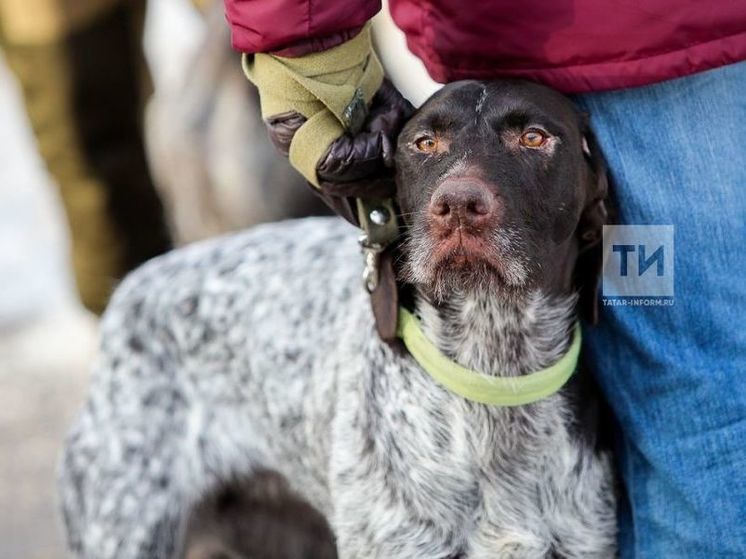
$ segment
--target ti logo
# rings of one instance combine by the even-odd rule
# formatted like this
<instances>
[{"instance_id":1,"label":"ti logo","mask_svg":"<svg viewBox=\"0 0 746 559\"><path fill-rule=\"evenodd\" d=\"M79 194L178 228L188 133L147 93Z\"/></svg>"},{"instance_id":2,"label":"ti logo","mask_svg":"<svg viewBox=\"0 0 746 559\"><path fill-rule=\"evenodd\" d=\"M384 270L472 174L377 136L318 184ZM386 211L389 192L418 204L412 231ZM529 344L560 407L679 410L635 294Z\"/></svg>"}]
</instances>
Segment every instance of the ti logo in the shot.
<instances>
[{"instance_id":1,"label":"ti logo","mask_svg":"<svg viewBox=\"0 0 746 559\"><path fill-rule=\"evenodd\" d=\"M603 226L603 293L604 301L611 299L668 299L672 301L674 293L674 229L672 225L626 225L622 226Z\"/></svg>"},{"instance_id":2,"label":"ti logo","mask_svg":"<svg viewBox=\"0 0 746 559\"><path fill-rule=\"evenodd\" d=\"M639 275L643 275L654 261L657 265L656 272L658 276L664 276L664 244L657 248L650 258L646 258L646 245L637 245L639 257L637 270ZM620 269L620 276L628 276L628 262L627 257L630 252L634 253L636 248L635 245L620 245L614 244L612 247L613 252L618 252L621 254Z\"/></svg>"}]
</instances>

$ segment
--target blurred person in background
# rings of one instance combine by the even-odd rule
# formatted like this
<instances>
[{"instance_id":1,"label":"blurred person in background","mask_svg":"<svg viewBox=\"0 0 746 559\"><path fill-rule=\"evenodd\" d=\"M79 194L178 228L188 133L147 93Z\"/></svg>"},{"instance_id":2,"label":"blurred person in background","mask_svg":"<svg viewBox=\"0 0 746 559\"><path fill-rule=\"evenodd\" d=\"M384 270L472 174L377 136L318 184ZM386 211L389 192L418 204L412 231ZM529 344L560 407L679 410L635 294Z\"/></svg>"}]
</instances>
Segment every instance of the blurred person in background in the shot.
<instances>
[{"instance_id":1,"label":"blurred person in background","mask_svg":"<svg viewBox=\"0 0 746 559\"><path fill-rule=\"evenodd\" d=\"M102 311L115 284L127 271L171 248L162 205L156 193L148 167L143 142L143 108L151 87L141 47L145 0L0 0L0 46L10 67L18 79L39 150L51 175L59 187L71 231L73 268L82 303L97 314Z\"/></svg>"},{"instance_id":2,"label":"blurred person in background","mask_svg":"<svg viewBox=\"0 0 746 559\"><path fill-rule=\"evenodd\" d=\"M593 129L609 163L621 224L674 224L677 248L675 306L654 308L603 306L599 326L588 331L586 348L601 385L621 427L618 437L618 467L626 492L620 513L620 551L623 558L670 557L746 557L746 485L735 483L746 475L746 386L740 378L746 369L746 329L737 327L746 312L746 260L741 246L746 212L746 165L744 160L746 95L746 2L711 3L653 0L646 3L590 0L486 1L478 2L391 0L391 13L412 52L420 58L431 77L441 83L462 79L525 78L543 83L570 95L591 115ZM405 101L384 78L370 41L367 23L381 8L379 0L224 0L235 49L244 52L244 69L259 89L263 114L274 142L302 174L329 200L392 195L380 178L391 171L391 155L406 114ZM418 103L438 86L424 76L404 93Z\"/></svg>"},{"instance_id":3,"label":"blurred person in background","mask_svg":"<svg viewBox=\"0 0 746 559\"><path fill-rule=\"evenodd\" d=\"M59 188L71 231L73 268L80 296L87 309L101 313L114 286L128 270L171 247L170 235L176 245L260 222L327 212L323 206L283 159L275 155L264 134L257 134L263 125L255 116L256 92L231 62L230 46L220 3L209 0L183 0L204 15L205 35L188 62L189 69L169 85L154 92L142 48L146 0L0 0L0 47L19 82L40 153ZM146 101L151 105L144 119Z\"/></svg>"}]
</instances>

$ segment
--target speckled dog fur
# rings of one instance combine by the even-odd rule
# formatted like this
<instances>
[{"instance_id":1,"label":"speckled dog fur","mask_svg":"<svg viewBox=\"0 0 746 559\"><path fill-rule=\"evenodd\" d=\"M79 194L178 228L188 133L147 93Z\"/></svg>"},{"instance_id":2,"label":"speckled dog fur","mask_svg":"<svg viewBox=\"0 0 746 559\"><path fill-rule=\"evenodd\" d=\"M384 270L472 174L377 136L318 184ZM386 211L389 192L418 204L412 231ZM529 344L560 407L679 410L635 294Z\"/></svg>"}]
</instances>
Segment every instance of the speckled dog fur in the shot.
<instances>
[{"instance_id":1,"label":"speckled dog fur","mask_svg":"<svg viewBox=\"0 0 746 559\"><path fill-rule=\"evenodd\" d=\"M595 447L593 427L578 425L579 390L567 389L537 403L510 409L471 403L439 386L405 351L383 344L375 334L368 298L360 283L361 263L355 229L339 220L318 218L263 226L242 234L191 246L150 262L121 284L102 322L101 350L95 366L89 400L66 442L60 485L69 542L79 557L90 559L164 559L178 556L185 516L201 494L222 480L260 470L281 472L293 489L329 518L342 559L612 557L615 549L615 505L609 455ZM414 301L427 336L461 364L489 374L519 375L551 365L567 349L575 316L575 294L528 288L518 302L478 288L453 291L436 306L428 293L415 290Z\"/></svg>"}]
</instances>

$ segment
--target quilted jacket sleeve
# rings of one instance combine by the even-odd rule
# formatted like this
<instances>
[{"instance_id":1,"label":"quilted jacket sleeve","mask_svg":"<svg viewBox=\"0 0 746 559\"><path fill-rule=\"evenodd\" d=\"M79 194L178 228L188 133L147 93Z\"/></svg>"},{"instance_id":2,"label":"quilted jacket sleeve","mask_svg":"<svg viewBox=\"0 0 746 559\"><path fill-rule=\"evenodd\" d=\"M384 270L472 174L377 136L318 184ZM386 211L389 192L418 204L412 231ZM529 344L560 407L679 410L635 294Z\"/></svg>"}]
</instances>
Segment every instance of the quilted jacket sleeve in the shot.
<instances>
[{"instance_id":1,"label":"quilted jacket sleeve","mask_svg":"<svg viewBox=\"0 0 746 559\"><path fill-rule=\"evenodd\" d=\"M355 35L359 30L382 6L379 0L224 0L226 16L231 28L232 45L236 50L247 53L284 51L283 55L292 56L325 49L338 44Z\"/></svg>"}]
</instances>

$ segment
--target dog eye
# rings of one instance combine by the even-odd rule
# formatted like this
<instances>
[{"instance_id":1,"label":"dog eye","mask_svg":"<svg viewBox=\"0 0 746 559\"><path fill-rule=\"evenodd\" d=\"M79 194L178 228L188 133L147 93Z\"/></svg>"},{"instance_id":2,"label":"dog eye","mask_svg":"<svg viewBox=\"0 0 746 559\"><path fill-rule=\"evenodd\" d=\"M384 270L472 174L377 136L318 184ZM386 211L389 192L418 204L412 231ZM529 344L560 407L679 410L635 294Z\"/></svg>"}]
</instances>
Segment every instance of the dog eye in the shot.
<instances>
[{"instance_id":1,"label":"dog eye","mask_svg":"<svg viewBox=\"0 0 746 559\"><path fill-rule=\"evenodd\" d=\"M539 148L543 146L548 139L548 134L542 130L535 128L531 128L524 132L520 137L519 142L521 146L529 148Z\"/></svg>"},{"instance_id":2,"label":"dog eye","mask_svg":"<svg viewBox=\"0 0 746 559\"><path fill-rule=\"evenodd\" d=\"M437 139L430 136L425 135L420 137L416 139L414 143L416 148L421 152L426 153L433 153L437 151L439 143Z\"/></svg>"}]
</instances>

